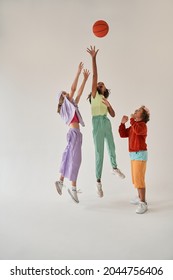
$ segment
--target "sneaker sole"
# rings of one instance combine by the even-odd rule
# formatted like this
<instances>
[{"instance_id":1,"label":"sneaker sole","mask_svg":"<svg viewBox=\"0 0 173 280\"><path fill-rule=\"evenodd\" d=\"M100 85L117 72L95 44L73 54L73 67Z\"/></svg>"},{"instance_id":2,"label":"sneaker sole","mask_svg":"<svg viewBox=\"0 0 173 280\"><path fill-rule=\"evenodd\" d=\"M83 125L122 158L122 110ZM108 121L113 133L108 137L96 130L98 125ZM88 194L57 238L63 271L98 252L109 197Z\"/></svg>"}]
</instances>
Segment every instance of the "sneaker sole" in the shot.
<instances>
[{"instance_id":1,"label":"sneaker sole","mask_svg":"<svg viewBox=\"0 0 173 280\"><path fill-rule=\"evenodd\" d=\"M136 212L136 214L143 214L147 212L147 210L141 213L139 212Z\"/></svg>"},{"instance_id":2,"label":"sneaker sole","mask_svg":"<svg viewBox=\"0 0 173 280\"><path fill-rule=\"evenodd\" d=\"M104 196L103 193L101 194L97 192L98 197L102 198Z\"/></svg>"},{"instance_id":3,"label":"sneaker sole","mask_svg":"<svg viewBox=\"0 0 173 280\"><path fill-rule=\"evenodd\" d=\"M123 176L124 175L121 176L117 174L116 174L113 172L111 172L112 174L120 178L121 179L125 179L125 175Z\"/></svg>"},{"instance_id":4,"label":"sneaker sole","mask_svg":"<svg viewBox=\"0 0 173 280\"><path fill-rule=\"evenodd\" d=\"M55 182L55 186L57 191L59 195L62 195L62 192L57 183L58 182Z\"/></svg>"},{"instance_id":5,"label":"sneaker sole","mask_svg":"<svg viewBox=\"0 0 173 280\"><path fill-rule=\"evenodd\" d=\"M149 210L147 208L146 210L142 212L137 212L136 210L136 214L143 214Z\"/></svg>"},{"instance_id":6,"label":"sneaker sole","mask_svg":"<svg viewBox=\"0 0 173 280\"><path fill-rule=\"evenodd\" d=\"M79 199L78 201L76 200L75 199L71 193L71 192L68 188L68 192L75 203L79 203Z\"/></svg>"}]
</instances>

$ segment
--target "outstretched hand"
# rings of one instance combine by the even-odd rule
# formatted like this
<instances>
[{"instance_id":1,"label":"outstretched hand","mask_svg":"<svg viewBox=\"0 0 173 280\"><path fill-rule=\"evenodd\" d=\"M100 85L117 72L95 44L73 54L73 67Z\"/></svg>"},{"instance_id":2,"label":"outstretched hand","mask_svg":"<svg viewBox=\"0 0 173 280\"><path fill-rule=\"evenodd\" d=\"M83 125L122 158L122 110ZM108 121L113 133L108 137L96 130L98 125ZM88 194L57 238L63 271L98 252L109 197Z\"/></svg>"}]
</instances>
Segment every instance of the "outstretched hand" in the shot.
<instances>
[{"instance_id":1,"label":"outstretched hand","mask_svg":"<svg viewBox=\"0 0 173 280\"><path fill-rule=\"evenodd\" d=\"M95 45L94 47L90 46L90 48L87 48L87 52L91 55L92 58L95 58L99 50L100 49L95 50Z\"/></svg>"},{"instance_id":2,"label":"outstretched hand","mask_svg":"<svg viewBox=\"0 0 173 280\"><path fill-rule=\"evenodd\" d=\"M90 74L90 73L88 69L84 69L83 72L84 80L87 80Z\"/></svg>"},{"instance_id":3,"label":"outstretched hand","mask_svg":"<svg viewBox=\"0 0 173 280\"><path fill-rule=\"evenodd\" d=\"M83 68L84 64L85 63L81 62L80 63L78 67L78 74L80 74Z\"/></svg>"}]
</instances>

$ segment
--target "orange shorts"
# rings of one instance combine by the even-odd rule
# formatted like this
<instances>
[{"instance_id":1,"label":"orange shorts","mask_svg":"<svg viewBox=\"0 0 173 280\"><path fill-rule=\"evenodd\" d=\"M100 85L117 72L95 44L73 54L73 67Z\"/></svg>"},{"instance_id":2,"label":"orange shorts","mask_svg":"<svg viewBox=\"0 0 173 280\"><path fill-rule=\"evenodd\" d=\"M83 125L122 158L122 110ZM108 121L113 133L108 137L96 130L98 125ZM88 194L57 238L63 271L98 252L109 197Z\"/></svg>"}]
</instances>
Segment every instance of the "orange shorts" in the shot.
<instances>
[{"instance_id":1,"label":"orange shorts","mask_svg":"<svg viewBox=\"0 0 173 280\"><path fill-rule=\"evenodd\" d=\"M136 160L131 160L131 168L132 182L135 188L145 188L145 180L146 164L148 162L144 161Z\"/></svg>"}]
</instances>

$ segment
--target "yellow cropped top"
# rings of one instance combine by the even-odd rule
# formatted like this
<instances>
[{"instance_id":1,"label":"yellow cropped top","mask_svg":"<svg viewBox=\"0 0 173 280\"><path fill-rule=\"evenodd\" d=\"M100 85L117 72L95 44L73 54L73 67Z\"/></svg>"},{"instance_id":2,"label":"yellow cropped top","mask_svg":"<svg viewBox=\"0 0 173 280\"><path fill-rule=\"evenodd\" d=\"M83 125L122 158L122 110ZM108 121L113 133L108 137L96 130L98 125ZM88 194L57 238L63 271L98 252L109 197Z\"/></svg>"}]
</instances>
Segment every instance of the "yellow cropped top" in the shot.
<instances>
[{"instance_id":1,"label":"yellow cropped top","mask_svg":"<svg viewBox=\"0 0 173 280\"><path fill-rule=\"evenodd\" d=\"M108 110L106 105L103 103L102 102L103 95L102 95L97 92L96 91L96 95L94 99L91 95L91 110L92 116L107 115Z\"/></svg>"}]
</instances>

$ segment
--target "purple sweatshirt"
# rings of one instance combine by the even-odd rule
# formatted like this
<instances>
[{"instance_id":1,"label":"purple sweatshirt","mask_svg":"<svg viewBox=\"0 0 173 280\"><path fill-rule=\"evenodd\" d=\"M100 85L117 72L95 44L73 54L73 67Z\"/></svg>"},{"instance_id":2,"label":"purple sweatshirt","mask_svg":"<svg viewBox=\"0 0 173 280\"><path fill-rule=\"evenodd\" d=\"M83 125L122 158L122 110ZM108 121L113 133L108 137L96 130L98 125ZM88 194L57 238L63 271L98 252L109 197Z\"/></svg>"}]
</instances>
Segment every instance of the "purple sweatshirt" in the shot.
<instances>
[{"instance_id":1,"label":"purple sweatshirt","mask_svg":"<svg viewBox=\"0 0 173 280\"><path fill-rule=\"evenodd\" d=\"M62 106L61 105L60 115L64 122L69 125L70 124L72 119L73 119L75 113L75 111L79 120L79 123L83 126L85 126L84 122L80 113L77 105L74 100L70 101L69 100L67 97L64 97L64 100Z\"/></svg>"}]
</instances>

